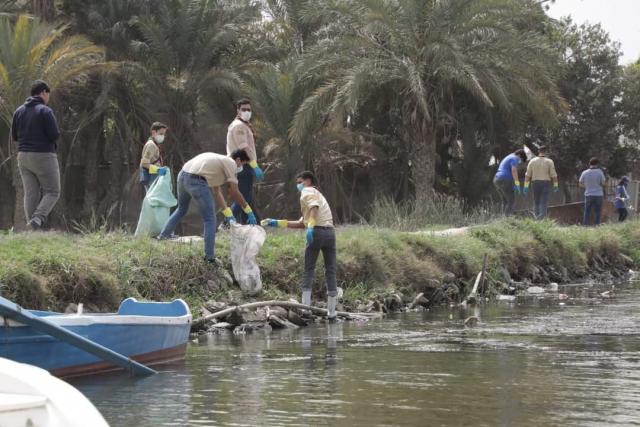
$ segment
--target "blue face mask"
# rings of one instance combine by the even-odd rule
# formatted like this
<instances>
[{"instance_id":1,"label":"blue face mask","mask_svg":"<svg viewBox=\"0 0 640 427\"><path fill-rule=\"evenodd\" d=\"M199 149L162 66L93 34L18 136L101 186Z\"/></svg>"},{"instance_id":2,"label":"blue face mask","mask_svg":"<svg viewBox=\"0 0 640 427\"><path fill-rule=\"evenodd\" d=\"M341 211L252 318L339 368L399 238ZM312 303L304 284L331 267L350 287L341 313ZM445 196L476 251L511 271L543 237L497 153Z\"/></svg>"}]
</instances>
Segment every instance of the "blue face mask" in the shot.
<instances>
[{"instance_id":1,"label":"blue face mask","mask_svg":"<svg viewBox=\"0 0 640 427\"><path fill-rule=\"evenodd\" d=\"M297 183L297 185L296 186L298 191L301 192L303 190L304 186L302 183Z\"/></svg>"}]
</instances>

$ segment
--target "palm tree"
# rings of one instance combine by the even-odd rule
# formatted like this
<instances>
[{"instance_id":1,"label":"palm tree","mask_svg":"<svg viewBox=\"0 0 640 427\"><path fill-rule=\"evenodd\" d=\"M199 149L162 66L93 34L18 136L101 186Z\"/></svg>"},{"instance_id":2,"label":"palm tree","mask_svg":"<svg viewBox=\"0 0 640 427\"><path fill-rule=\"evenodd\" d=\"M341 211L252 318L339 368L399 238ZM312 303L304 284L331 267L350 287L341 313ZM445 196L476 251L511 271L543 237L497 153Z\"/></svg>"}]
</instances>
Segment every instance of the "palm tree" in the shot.
<instances>
[{"instance_id":1,"label":"palm tree","mask_svg":"<svg viewBox=\"0 0 640 427\"><path fill-rule=\"evenodd\" d=\"M89 41L86 37L78 35L65 36L66 26L58 27L21 14L14 20L7 16L0 17L0 122L8 129L11 123L13 112L24 100L33 81L37 79L45 79L52 89L52 100L55 104L57 96L79 83L86 82L92 73L104 67L104 54L102 49ZM15 162L11 162L13 168L12 179L16 197L14 216L14 223L17 227L24 222L17 219L23 217L22 208L22 184L17 172ZM6 149L0 145L0 164L7 166L9 159L13 157L13 144L9 143Z\"/></svg>"},{"instance_id":2,"label":"palm tree","mask_svg":"<svg viewBox=\"0 0 640 427\"><path fill-rule=\"evenodd\" d=\"M254 6L234 5L230 2L222 0L173 0L160 4L153 14L138 18L137 27L142 35L142 42L133 42L133 49L146 70L144 77L146 85L150 90L148 97L160 117L166 118L173 138L181 144L169 144L167 156L172 163L179 163L202 149L199 143L194 140L198 125L198 115L203 105L219 103L222 98L225 104L231 105L230 100L238 91L240 84L238 64L232 62L229 53L241 36L246 26L259 18L259 10Z\"/></svg>"},{"instance_id":3,"label":"palm tree","mask_svg":"<svg viewBox=\"0 0 640 427\"><path fill-rule=\"evenodd\" d=\"M473 98L482 108L507 112L520 106L539 118L551 121L555 119L553 112L562 102L554 84L556 56L543 39L539 32L527 30L527 22L545 20L541 7L527 0L353 0L345 3L327 0L316 3L306 11L307 19L318 19L322 16L326 24L321 32L327 35L311 52L310 60L316 63L310 72L326 76L325 83L307 99L297 113L291 133L295 141L318 124L318 118L327 112L338 117L353 116L363 104L383 94L394 94L392 103L386 108L399 110L402 118L403 138L410 151L410 169L417 197L427 197L435 182L437 130L441 119L452 116L450 110L456 92L461 92Z\"/></svg>"}]
</instances>

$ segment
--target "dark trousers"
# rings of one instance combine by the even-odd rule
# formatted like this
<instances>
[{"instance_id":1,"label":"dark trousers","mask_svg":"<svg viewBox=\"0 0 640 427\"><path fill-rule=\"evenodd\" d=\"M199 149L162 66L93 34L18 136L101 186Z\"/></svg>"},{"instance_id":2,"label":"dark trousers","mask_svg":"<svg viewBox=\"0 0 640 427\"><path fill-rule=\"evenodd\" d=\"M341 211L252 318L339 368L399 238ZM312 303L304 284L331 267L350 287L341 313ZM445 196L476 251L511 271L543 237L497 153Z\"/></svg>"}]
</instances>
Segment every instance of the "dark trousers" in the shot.
<instances>
[{"instance_id":1,"label":"dark trousers","mask_svg":"<svg viewBox=\"0 0 640 427\"><path fill-rule=\"evenodd\" d=\"M534 205L534 212L535 218L539 220L544 219L547 215L547 209L551 186L551 182L549 181L536 180L531 182L531 189L533 193Z\"/></svg>"},{"instance_id":2,"label":"dark trousers","mask_svg":"<svg viewBox=\"0 0 640 427\"><path fill-rule=\"evenodd\" d=\"M325 276L327 284L327 294L330 296L337 296L336 267L336 237L334 228L326 228L314 227L314 235L312 243L306 246L305 255L305 266L303 286L303 291L311 291L313 281L315 273L315 268L318 256L321 250L323 255L325 270Z\"/></svg>"},{"instance_id":3,"label":"dark trousers","mask_svg":"<svg viewBox=\"0 0 640 427\"><path fill-rule=\"evenodd\" d=\"M504 215L511 215L514 207L515 197L513 188L514 182L513 180L503 179L498 179L494 178L494 184L501 198L502 202L502 211Z\"/></svg>"},{"instance_id":4,"label":"dark trousers","mask_svg":"<svg viewBox=\"0 0 640 427\"><path fill-rule=\"evenodd\" d=\"M258 214L253 204L253 188L255 176L253 169L247 164L245 164L242 172L237 175L239 192L243 195L245 200L251 207L259 223ZM239 223L243 224L247 224L247 216L243 211L241 206L234 202L231 206L232 211L234 216Z\"/></svg>"},{"instance_id":5,"label":"dark trousers","mask_svg":"<svg viewBox=\"0 0 640 427\"><path fill-rule=\"evenodd\" d=\"M624 208L619 208L617 209L619 217L619 219L618 217L619 222L623 222L627 217L628 215L628 211L627 209L623 207Z\"/></svg>"},{"instance_id":6,"label":"dark trousers","mask_svg":"<svg viewBox=\"0 0 640 427\"><path fill-rule=\"evenodd\" d=\"M594 221L594 225L599 225L601 221L601 213L603 201L603 196L585 196L584 216L583 221L583 225L589 225L591 216L591 212L594 211L595 215Z\"/></svg>"}]
</instances>

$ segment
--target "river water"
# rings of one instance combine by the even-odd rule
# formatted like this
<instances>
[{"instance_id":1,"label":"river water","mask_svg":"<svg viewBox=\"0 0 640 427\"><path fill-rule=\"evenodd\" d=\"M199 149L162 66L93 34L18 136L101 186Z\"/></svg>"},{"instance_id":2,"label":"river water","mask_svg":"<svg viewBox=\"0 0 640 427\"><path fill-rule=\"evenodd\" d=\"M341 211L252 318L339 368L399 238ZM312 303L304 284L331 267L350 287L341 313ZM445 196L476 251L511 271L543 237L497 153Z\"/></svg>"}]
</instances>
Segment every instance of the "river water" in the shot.
<instances>
[{"instance_id":1,"label":"river water","mask_svg":"<svg viewBox=\"0 0 640 427\"><path fill-rule=\"evenodd\" d=\"M613 299L600 295L605 289L580 286L559 289L571 297L562 301L559 297L521 299L514 303L498 303L478 308L442 308L420 313L409 313L369 322L348 322L290 330L237 335L227 334L202 337L190 345L185 363L168 366L159 375L135 380L121 374L71 381L91 399L112 426L281 426L449 425L453 426L640 425L640 287L630 286L615 290ZM463 319L475 315L479 320L475 327L464 327Z\"/></svg>"}]
</instances>

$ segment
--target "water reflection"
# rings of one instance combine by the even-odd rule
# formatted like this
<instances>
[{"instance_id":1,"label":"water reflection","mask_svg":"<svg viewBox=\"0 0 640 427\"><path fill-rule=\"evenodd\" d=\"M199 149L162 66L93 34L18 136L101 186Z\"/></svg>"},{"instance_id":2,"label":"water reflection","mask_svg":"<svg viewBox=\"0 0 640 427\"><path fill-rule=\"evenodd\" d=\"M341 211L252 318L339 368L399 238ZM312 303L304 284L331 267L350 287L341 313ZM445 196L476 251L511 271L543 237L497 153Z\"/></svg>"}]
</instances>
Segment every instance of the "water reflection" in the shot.
<instances>
[{"instance_id":1,"label":"water reflection","mask_svg":"<svg viewBox=\"0 0 640 427\"><path fill-rule=\"evenodd\" d=\"M383 321L321 324L306 328L269 333L207 336L190 346L186 363L143 381L119 377L73 382L95 402L112 426L199 425L331 425L342 426L375 425L631 425L640 421L640 319L636 314L640 299L640 291L631 287L612 299L598 299L596 290L573 292L574 300L538 299L490 306L447 309L396 316ZM465 318L478 317L477 325L465 326Z\"/></svg>"}]
</instances>

